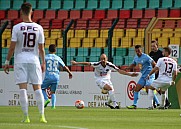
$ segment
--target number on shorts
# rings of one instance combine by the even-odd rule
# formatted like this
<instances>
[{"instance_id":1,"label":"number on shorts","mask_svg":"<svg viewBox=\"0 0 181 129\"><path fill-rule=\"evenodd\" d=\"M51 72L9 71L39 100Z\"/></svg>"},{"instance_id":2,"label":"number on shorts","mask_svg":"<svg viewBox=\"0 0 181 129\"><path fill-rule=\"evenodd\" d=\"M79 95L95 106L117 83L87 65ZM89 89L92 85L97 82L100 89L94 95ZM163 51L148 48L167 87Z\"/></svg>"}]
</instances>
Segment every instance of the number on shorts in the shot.
<instances>
[{"instance_id":1,"label":"number on shorts","mask_svg":"<svg viewBox=\"0 0 181 129\"><path fill-rule=\"evenodd\" d=\"M36 34L35 33L31 33L23 32L24 36L24 47L34 47L35 45Z\"/></svg>"}]
</instances>

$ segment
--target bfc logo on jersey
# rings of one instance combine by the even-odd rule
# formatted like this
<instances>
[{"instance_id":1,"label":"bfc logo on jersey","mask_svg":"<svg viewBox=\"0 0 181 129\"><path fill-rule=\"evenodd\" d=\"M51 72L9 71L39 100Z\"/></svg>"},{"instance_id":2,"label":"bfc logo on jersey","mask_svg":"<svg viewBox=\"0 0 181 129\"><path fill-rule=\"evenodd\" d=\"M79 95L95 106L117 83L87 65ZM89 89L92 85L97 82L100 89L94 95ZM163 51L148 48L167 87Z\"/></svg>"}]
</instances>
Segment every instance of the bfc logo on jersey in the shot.
<instances>
[{"instance_id":1,"label":"bfc logo on jersey","mask_svg":"<svg viewBox=\"0 0 181 129\"><path fill-rule=\"evenodd\" d=\"M127 94L130 100L134 100L134 91L133 90L136 86L136 82L135 81L131 81L128 83L127 90Z\"/></svg>"}]
</instances>

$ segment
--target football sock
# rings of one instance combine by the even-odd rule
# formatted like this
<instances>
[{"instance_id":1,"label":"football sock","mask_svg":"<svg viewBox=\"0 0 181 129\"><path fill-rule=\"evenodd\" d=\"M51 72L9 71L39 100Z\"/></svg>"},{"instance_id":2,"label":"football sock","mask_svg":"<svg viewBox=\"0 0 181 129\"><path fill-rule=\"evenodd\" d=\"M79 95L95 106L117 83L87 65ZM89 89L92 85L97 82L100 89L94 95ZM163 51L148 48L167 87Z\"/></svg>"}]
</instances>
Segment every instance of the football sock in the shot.
<instances>
[{"instance_id":1,"label":"football sock","mask_svg":"<svg viewBox=\"0 0 181 129\"><path fill-rule=\"evenodd\" d=\"M153 98L155 102L157 105L160 104L160 103L157 96L155 95L157 94L154 94L154 98Z\"/></svg>"},{"instance_id":2,"label":"football sock","mask_svg":"<svg viewBox=\"0 0 181 129\"><path fill-rule=\"evenodd\" d=\"M45 100L47 101L48 99L48 97L46 93L45 89L43 89L42 92Z\"/></svg>"},{"instance_id":3,"label":"football sock","mask_svg":"<svg viewBox=\"0 0 181 129\"><path fill-rule=\"evenodd\" d=\"M161 94L161 102L162 100L161 106L164 106L165 105L165 101L166 95L165 94Z\"/></svg>"},{"instance_id":4,"label":"football sock","mask_svg":"<svg viewBox=\"0 0 181 129\"><path fill-rule=\"evenodd\" d=\"M55 107L56 101L56 95L55 94L51 94L52 107Z\"/></svg>"},{"instance_id":5,"label":"football sock","mask_svg":"<svg viewBox=\"0 0 181 129\"><path fill-rule=\"evenodd\" d=\"M20 101L22 110L24 114L24 116L28 116L28 103L27 90L25 89L20 89Z\"/></svg>"},{"instance_id":6,"label":"football sock","mask_svg":"<svg viewBox=\"0 0 181 129\"><path fill-rule=\"evenodd\" d=\"M148 96L150 103L150 107L154 106L153 105L153 101L154 95L153 90L148 89Z\"/></svg>"},{"instance_id":7,"label":"football sock","mask_svg":"<svg viewBox=\"0 0 181 129\"><path fill-rule=\"evenodd\" d=\"M38 107L40 114L44 114L44 100L43 96L42 91L43 90L39 89L35 91L35 94L37 102Z\"/></svg>"},{"instance_id":8,"label":"football sock","mask_svg":"<svg viewBox=\"0 0 181 129\"><path fill-rule=\"evenodd\" d=\"M134 92L134 98L133 105L137 106L137 104L139 97L139 92Z\"/></svg>"},{"instance_id":9,"label":"football sock","mask_svg":"<svg viewBox=\"0 0 181 129\"><path fill-rule=\"evenodd\" d=\"M109 93L109 96L112 102L114 107L117 106L115 95L113 90L111 90L107 93Z\"/></svg>"}]
</instances>

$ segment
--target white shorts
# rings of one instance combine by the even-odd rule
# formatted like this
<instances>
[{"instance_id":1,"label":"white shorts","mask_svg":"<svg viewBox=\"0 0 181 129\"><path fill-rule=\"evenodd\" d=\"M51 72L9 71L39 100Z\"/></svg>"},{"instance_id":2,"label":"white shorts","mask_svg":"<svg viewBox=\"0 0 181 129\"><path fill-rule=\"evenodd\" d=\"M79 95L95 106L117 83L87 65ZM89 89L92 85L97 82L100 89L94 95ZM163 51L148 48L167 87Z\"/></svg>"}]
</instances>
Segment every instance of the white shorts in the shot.
<instances>
[{"instance_id":1,"label":"white shorts","mask_svg":"<svg viewBox=\"0 0 181 129\"><path fill-rule=\"evenodd\" d=\"M96 79L96 83L99 88L102 89L103 89L106 84L110 86L110 88L111 86L113 90L114 90L112 82L111 83L110 79L104 79L100 78L102 79Z\"/></svg>"},{"instance_id":2,"label":"white shorts","mask_svg":"<svg viewBox=\"0 0 181 129\"><path fill-rule=\"evenodd\" d=\"M154 80L152 84L153 87L157 89L162 89L160 90L165 91L172 85L170 83L172 82L167 80L168 81L166 81L162 79L158 78L159 79Z\"/></svg>"},{"instance_id":3,"label":"white shorts","mask_svg":"<svg viewBox=\"0 0 181 129\"><path fill-rule=\"evenodd\" d=\"M42 84L42 72L40 64L24 63L19 63L14 65L15 82L17 84L25 83L38 84Z\"/></svg>"}]
</instances>

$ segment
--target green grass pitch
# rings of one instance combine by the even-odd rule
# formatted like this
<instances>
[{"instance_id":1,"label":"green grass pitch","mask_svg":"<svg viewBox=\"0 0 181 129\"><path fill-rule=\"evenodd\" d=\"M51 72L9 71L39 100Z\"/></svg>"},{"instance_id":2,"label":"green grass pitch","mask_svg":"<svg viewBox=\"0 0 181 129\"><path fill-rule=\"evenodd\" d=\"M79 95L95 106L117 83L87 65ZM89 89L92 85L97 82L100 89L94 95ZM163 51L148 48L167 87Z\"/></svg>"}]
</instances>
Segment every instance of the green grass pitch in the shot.
<instances>
[{"instance_id":1,"label":"green grass pitch","mask_svg":"<svg viewBox=\"0 0 181 129\"><path fill-rule=\"evenodd\" d=\"M22 117L22 112L20 107L0 106L0 129L181 129L181 117L178 115L181 113L180 109L157 110L157 109L153 110L141 109L132 110L126 109L113 110L108 108L91 108L77 109L74 107L56 107L55 111L48 107L45 110L46 118L48 122L47 124L40 123L39 120L38 107L29 107L29 112L31 123L27 124L25 123L21 123Z\"/></svg>"}]
</instances>

